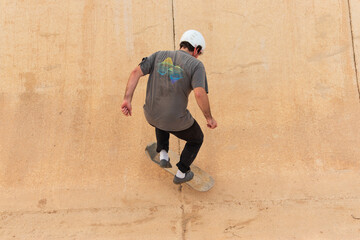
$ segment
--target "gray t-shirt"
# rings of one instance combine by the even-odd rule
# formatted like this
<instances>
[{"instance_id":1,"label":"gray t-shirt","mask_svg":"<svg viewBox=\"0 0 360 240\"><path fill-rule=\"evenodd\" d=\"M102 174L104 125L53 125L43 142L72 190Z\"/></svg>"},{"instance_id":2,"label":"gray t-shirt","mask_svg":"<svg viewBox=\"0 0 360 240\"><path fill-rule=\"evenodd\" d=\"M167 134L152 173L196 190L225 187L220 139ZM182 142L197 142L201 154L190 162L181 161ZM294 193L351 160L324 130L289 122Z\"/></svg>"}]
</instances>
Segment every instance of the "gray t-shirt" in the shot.
<instances>
[{"instance_id":1,"label":"gray t-shirt","mask_svg":"<svg viewBox=\"0 0 360 240\"><path fill-rule=\"evenodd\" d=\"M144 109L145 116L149 124L162 130L167 131L181 131L193 126L194 120L187 108L188 102L188 97L190 93L194 88L201 87L208 91L206 72L203 63L183 50L177 51L159 51L142 60L140 67L144 75L150 74L147 85L146 98Z\"/></svg>"}]
</instances>

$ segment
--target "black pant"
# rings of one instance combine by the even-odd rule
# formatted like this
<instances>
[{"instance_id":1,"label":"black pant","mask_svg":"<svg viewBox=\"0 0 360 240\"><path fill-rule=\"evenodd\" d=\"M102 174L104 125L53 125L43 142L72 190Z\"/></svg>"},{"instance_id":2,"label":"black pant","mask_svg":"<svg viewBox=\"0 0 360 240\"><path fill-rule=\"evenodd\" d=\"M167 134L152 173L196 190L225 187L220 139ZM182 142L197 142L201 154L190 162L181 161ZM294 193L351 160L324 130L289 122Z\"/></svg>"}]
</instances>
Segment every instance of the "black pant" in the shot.
<instances>
[{"instance_id":1,"label":"black pant","mask_svg":"<svg viewBox=\"0 0 360 240\"><path fill-rule=\"evenodd\" d=\"M177 166L181 172L185 173L190 170L190 166L193 162L197 155L203 142L204 135L200 127L196 121L194 121L194 124L189 128L185 130L181 131L165 131L155 128L157 141L157 152L160 152L162 150L166 150L168 153L169 147L169 141L170 133L183 140L187 142L181 154L179 163L177 163Z\"/></svg>"}]
</instances>

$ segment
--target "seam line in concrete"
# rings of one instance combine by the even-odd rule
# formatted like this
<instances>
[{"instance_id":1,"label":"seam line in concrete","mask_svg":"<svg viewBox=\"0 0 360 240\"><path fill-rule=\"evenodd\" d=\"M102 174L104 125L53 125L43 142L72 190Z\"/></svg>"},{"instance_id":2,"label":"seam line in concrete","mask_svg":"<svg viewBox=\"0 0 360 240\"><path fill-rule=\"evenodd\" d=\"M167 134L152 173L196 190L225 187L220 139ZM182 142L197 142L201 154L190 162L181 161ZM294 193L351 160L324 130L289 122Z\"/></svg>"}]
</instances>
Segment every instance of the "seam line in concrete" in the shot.
<instances>
[{"instance_id":1,"label":"seam line in concrete","mask_svg":"<svg viewBox=\"0 0 360 240\"><path fill-rule=\"evenodd\" d=\"M223 206L228 205L234 205L257 204L261 203L266 204L273 204L290 203L302 201L309 203L329 202L350 201L360 201L360 197L351 196L349 197L338 197L318 198L314 197L300 198L290 198L268 199L261 199L245 200L237 201L215 202L199 202L204 206L210 206L219 205ZM77 213L89 211L90 212L97 213L103 211L108 211L117 212L129 210L134 211L138 210L143 211L143 209L147 209L150 207L145 207L141 208L137 207L130 208L122 207L101 207L99 208L51 208L44 210L28 210L0 211L0 215L13 215L36 214L48 214L71 213ZM180 209L184 209L184 216L186 213L185 209L186 205L184 198L185 197L181 189L181 204ZM168 208L173 209L178 208L177 205L172 206L168 205L157 205L163 208ZM178 187L182 187L181 185Z\"/></svg>"},{"instance_id":2,"label":"seam line in concrete","mask_svg":"<svg viewBox=\"0 0 360 240\"><path fill-rule=\"evenodd\" d=\"M174 0L172 0L172 19L173 35L173 48L175 52L175 23L174 8Z\"/></svg>"},{"instance_id":3,"label":"seam line in concrete","mask_svg":"<svg viewBox=\"0 0 360 240\"><path fill-rule=\"evenodd\" d=\"M350 0L346 1L348 2L349 20L350 26L351 37L352 45L353 55L353 59L355 71L355 75L357 84L357 88L359 97L359 103L360 101L360 89L358 76L357 65L356 58L355 47L354 40L353 27L352 22L351 9Z\"/></svg>"},{"instance_id":4,"label":"seam line in concrete","mask_svg":"<svg viewBox=\"0 0 360 240\"><path fill-rule=\"evenodd\" d=\"M181 208L181 238L182 240L186 240L186 224L185 217L184 200L184 196L182 191L182 187L180 184L179 189L182 204L180 208ZM171 0L172 6L172 18L173 36L173 49L175 52L176 48L175 39L176 35L175 28L175 21L174 4L174 0ZM178 147L178 153L180 157L180 139L177 139Z\"/></svg>"},{"instance_id":5,"label":"seam line in concrete","mask_svg":"<svg viewBox=\"0 0 360 240\"><path fill-rule=\"evenodd\" d=\"M176 44L175 40L176 36L175 27L175 20L174 5L174 0L171 1L172 5L172 19L173 35L173 49L175 52L176 48ZM177 150L177 151L180 156L180 139L178 139L177 142L178 143Z\"/></svg>"}]
</instances>

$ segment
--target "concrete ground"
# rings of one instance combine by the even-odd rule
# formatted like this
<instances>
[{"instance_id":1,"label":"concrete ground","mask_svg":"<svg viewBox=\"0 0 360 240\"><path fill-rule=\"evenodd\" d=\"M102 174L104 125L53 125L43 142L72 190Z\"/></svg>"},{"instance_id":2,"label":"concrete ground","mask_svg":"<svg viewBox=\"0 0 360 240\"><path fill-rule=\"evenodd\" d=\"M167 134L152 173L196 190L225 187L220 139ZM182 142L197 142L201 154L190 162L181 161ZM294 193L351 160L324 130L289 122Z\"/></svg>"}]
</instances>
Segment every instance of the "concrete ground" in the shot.
<instances>
[{"instance_id":1,"label":"concrete ground","mask_svg":"<svg viewBox=\"0 0 360 240\"><path fill-rule=\"evenodd\" d=\"M206 193L196 192L185 185L181 188L172 185L170 175L156 169L150 161L143 164L154 171L155 177L146 184L129 184L125 194L122 185L105 185L100 188L90 186L80 189L12 189L2 190L0 224L0 234L3 239L360 239L360 223L359 174L347 171L318 174L296 173L286 176L255 174L251 176L244 175L235 184L223 176L211 191Z\"/></svg>"},{"instance_id":2,"label":"concrete ground","mask_svg":"<svg viewBox=\"0 0 360 240\"><path fill-rule=\"evenodd\" d=\"M173 0L169 1L31 0L0 0L0 239L87 239L213 239L320 240L337 239L360 240L360 93L359 82L360 30L360 0L321 1L317 0L293 1L207 1ZM181 187L172 184L172 177L148 159L144 151L146 145L155 140L154 129L147 124L142 112L147 78L141 78L133 100L133 116L128 118L122 115L120 108L128 76L141 59L156 51L177 49L183 31L194 28L202 32L207 42L205 54L199 58L206 67L212 113L220 126L214 130L207 129L205 119L191 94L188 108L204 131L205 141L195 163L215 178L215 187L208 192L197 192L185 185ZM180 152L185 143L171 137L171 149Z\"/></svg>"}]
</instances>

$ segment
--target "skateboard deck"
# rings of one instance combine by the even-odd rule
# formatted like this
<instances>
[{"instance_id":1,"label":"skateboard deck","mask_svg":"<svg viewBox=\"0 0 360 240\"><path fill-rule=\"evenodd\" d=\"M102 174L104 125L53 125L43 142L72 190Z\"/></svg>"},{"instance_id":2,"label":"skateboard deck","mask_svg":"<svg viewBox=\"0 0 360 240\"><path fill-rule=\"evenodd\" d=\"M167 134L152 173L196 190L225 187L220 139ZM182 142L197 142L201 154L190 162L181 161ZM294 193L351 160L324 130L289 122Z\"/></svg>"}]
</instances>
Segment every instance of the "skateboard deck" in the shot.
<instances>
[{"instance_id":1,"label":"skateboard deck","mask_svg":"<svg viewBox=\"0 0 360 240\"><path fill-rule=\"evenodd\" d=\"M191 170L194 174L194 178L190 181L185 183L189 186L198 191L200 191L204 192L210 190L214 185L214 179L207 173L198 167L193 164L191 166ZM155 143L151 143L146 147L145 151L149 158L154 162L160 167L159 163L160 165L159 153L156 152L156 148L157 144ZM169 150L168 154L172 165L172 168L163 168L164 170L168 172L174 176L177 172L178 169L175 164L179 162L180 156L176 153L170 150Z\"/></svg>"}]
</instances>

